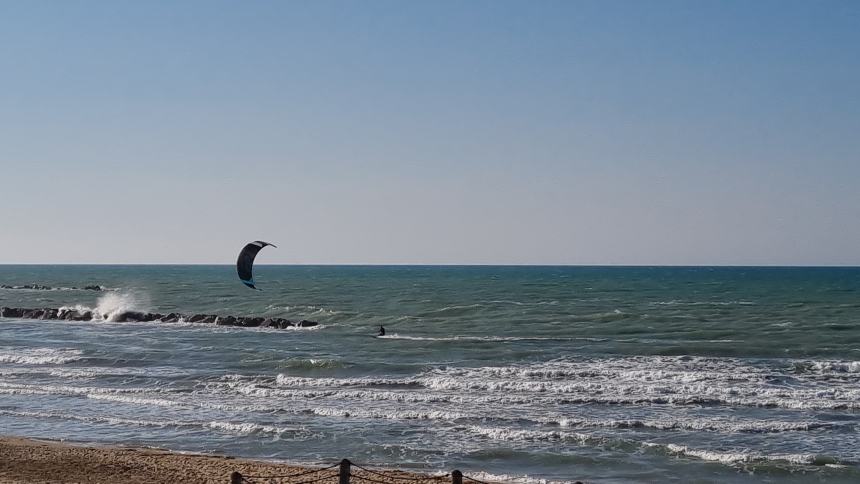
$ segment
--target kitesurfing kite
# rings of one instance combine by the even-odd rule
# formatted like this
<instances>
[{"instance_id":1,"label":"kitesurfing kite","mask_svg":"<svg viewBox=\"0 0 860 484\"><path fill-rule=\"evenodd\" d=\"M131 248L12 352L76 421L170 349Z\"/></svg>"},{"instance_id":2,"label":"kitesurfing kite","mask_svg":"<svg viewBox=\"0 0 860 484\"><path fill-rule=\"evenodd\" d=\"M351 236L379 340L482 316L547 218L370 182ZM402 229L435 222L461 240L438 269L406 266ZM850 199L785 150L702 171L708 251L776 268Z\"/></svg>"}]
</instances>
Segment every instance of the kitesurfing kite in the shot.
<instances>
[{"instance_id":1,"label":"kitesurfing kite","mask_svg":"<svg viewBox=\"0 0 860 484\"><path fill-rule=\"evenodd\" d=\"M263 247L267 246L278 247L273 244L261 241L255 241L245 245L239 254L237 262L237 272L241 282L251 289L256 289L252 273L253 264L257 254Z\"/></svg>"}]
</instances>

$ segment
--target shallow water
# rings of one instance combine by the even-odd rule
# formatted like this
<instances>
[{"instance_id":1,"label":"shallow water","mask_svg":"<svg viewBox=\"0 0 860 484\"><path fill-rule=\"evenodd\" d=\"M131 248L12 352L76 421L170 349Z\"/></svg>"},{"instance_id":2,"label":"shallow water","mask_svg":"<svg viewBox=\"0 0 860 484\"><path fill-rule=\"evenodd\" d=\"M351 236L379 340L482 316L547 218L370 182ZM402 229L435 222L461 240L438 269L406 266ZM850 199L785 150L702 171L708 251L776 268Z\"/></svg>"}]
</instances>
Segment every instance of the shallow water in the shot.
<instances>
[{"instance_id":1,"label":"shallow water","mask_svg":"<svg viewBox=\"0 0 860 484\"><path fill-rule=\"evenodd\" d=\"M0 285L43 284L57 290L0 289L0 305L24 307L81 306L91 308L271 316L319 320L318 328L283 330L229 328L180 323L129 323L2 320L0 335L0 433L110 443L123 443L313 463L330 463L346 457L356 462L433 471L461 470L482 480L506 475L532 481L815 482L857 482L860 478L860 268L388 267L258 266L254 274L262 293L241 286L231 266L0 266ZM111 289L103 292L68 289L92 284ZM374 338L379 324L386 326L387 337Z\"/></svg>"}]
</instances>

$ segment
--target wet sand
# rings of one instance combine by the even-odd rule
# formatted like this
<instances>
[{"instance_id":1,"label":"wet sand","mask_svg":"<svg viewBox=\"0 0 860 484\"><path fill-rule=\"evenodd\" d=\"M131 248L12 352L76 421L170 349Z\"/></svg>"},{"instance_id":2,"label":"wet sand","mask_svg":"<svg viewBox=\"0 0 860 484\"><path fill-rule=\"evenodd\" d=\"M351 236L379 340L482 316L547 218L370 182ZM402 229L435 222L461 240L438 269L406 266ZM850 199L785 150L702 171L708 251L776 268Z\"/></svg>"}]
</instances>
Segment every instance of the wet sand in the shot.
<instances>
[{"instance_id":1,"label":"wet sand","mask_svg":"<svg viewBox=\"0 0 860 484\"><path fill-rule=\"evenodd\" d=\"M209 455L178 453L155 449L123 447L99 446L30 439L18 437L0 437L0 483L127 483L131 484L174 483L229 483L231 473L237 471L246 476L262 476L289 475L312 469L268 462ZM405 482L391 477L419 478L412 484L451 482L450 478L434 477L398 471L383 471L387 478L353 468L354 474L385 482ZM292 479L281 479L271 481L285 483L311 480L331 475L320 483L337 483L337 468L311 473ZM249 477L250 483L270 482L266 479ZM357 478L353 478L352 483L372 482Z\"/></svg>"}]
</instances>

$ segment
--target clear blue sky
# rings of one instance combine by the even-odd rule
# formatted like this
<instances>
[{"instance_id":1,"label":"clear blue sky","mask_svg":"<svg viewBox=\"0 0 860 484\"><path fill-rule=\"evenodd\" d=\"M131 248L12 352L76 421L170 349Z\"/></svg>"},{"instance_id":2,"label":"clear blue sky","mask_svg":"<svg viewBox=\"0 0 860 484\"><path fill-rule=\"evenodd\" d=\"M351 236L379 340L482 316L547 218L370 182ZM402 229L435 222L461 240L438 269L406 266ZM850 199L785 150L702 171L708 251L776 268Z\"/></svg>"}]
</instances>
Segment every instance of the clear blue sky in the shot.
<instances>
[{"instance_id":1,"label":"clear blue sky","mask_svg":"<svg viewBox=\"0 0 860 484\"><path fill-rule=\"evenodd\" d=\"M232 263L244 242L260 238L278 244L260 263L799 264L860 264L860 1L452 2L196 1L3 1L0 10L0 263Z\"/></svg>"}]
</instances>

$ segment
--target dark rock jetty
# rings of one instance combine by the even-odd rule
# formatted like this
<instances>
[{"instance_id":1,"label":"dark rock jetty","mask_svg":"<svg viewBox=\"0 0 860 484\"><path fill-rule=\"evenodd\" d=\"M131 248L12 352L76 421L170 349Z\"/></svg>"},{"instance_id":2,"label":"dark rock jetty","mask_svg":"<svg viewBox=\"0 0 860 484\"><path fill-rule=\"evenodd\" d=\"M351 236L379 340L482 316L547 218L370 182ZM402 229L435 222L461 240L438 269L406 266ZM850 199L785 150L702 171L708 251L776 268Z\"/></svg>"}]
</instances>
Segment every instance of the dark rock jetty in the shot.
<instances>
[{"instance_id":1,"label":"dark rock jetty","mask_svg":"<svg viewBox=\"0 0 860 484\"><path fill-rule=\"evenodd\" d=\"M318 326L318 322L305 320L293 321L282 318L245 317L198 314L187 316L177 313L166 314L131 311L110 314L109 322L163 322L167 323L180 321L192 323L211 324L222 326L249 327L266 327L283 329L291 327L309 327ZM34 309L2 307L0 311L0 317L12 318L49 320L86 321L99 320L103 318L89 310L83 310L64 308L57 309L51 308Z\"/></svg>"}]
</instances>

